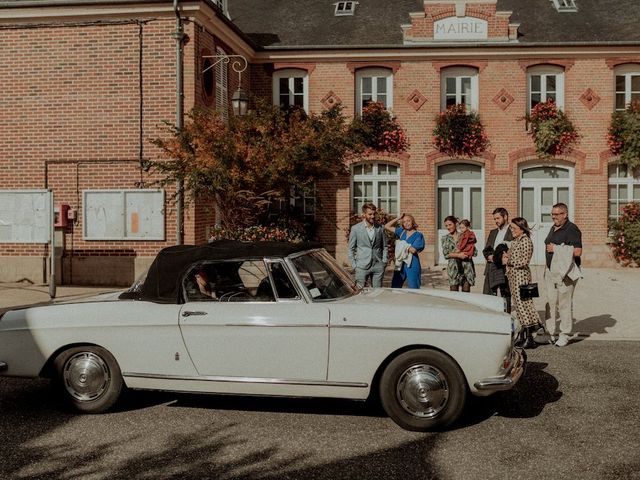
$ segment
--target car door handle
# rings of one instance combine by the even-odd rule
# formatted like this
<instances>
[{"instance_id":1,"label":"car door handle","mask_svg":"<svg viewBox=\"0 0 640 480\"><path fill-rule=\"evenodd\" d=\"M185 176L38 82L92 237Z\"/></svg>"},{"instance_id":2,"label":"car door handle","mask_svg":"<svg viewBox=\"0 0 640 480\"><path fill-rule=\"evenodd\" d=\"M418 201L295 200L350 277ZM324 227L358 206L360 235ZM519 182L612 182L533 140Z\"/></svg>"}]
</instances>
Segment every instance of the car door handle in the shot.
<instances>
[{"instance_id":1,"label":"car door handle","mask_svg":"<svg viewBox=\"0 0 640 480\"><path fill-rule=\"evenodd\" d=\"M207 315L207 312L203 311L185 311L181 313L183 317L196 316L200 316Z\"/></svg>"}]
</instances>

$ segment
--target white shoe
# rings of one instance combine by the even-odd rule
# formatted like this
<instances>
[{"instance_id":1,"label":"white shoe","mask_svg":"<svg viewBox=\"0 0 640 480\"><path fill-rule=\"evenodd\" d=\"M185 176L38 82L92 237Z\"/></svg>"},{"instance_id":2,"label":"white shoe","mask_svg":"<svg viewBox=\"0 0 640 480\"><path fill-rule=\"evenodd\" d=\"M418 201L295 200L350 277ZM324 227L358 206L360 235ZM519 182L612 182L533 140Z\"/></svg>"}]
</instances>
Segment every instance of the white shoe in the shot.
<instances>
[{"instance_id":1,"label":"white shoe","mask_svg":"<svg viewBox=\"0 0 640 480\"><path fill-rule=\"evenodd\" d=\"M569 343L569 339L567 336L563 335L561 335L555 343L555 346L560 347L564 347L568 345Z\"/></svg>"}]
</instances>

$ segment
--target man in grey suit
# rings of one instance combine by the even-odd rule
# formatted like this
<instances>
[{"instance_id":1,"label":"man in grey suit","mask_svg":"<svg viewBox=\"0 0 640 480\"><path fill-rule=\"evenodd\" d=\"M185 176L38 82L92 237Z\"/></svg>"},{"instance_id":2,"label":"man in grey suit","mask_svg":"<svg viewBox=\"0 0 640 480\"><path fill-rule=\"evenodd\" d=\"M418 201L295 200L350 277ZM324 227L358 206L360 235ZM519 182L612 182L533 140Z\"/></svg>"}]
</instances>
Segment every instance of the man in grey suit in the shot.
<instances>
[{"instance_id":1,"label":"man in grey suit","mask_svg":"<svg viewBox=\"0 0 640 480\"><path fill-rule=\"evenodd\" d=\"M349 237L348 252L348 257L351 264L355 270L356 282L360 285L364 287L367 277L372 276L371 285L374 287L381 287L384 273L387 262L387 239L382 225L376 224L374 220L377 207L371 203L365 203L362 208L363 215L363 221L357 224L352 226Z\"/></svg>"}]
</instances>

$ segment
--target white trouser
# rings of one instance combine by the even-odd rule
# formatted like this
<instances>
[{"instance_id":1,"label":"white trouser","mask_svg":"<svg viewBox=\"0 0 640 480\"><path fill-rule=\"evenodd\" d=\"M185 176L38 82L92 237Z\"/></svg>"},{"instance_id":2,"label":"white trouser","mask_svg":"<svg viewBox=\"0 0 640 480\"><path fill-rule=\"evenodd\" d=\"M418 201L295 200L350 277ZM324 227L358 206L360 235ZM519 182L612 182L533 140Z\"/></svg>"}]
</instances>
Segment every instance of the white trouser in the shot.
<instances>
[{"instance_id":1,"label":"white trouser","mask_svg":"<svg viewBox=\"0 0 640 480\"><path fill-rule=\"evenodd\" d=\"M572 281L569 277L565 277L562 283L554 284L549 269L545 267L544 280L546 293L545 318L546 328L551 335L556 336L558 332L558 322L560 335L567 336L571 335L573 326L573 294L578 280Z\"/></svg>"}]
</instances>

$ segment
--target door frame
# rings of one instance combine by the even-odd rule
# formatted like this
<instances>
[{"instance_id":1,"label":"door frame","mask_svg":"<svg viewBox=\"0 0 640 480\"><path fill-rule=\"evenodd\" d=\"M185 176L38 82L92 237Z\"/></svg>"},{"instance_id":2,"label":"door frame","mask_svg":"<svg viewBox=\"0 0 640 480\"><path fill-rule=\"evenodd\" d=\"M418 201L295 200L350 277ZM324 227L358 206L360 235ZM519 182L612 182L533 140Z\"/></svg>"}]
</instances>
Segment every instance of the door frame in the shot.
<instances>
[{"instance_id":1,"label":"door frame","mask_svg":"<svg viewBox=\"0 0 640 480\"><path fill-rule=\"evenodd\" d=\"M549 222L542 222L542 215L546 213L551 214L551 207L548 212L542 211L541 198L541 189L544 187L553 188L553 200L552 205L558 202L557 193L558 187L568 187L568 206L570 214L574 209L575 165L562 162L557 162L552 164L537 162L520 166L518 170L518 216L523 216L523 203L522 192L524 188L534 188L534 219L527 219L531 230L531 235L534 246L534 252L531 263L534 265L541 265L545 264L545 257L543 243L547 233L553 223ZM565 169L569 172L569 177L565 179L552 179L548 178L532 179L522 179L523 172L527 170L541 167L548 167Z\"/></svg>"}]
</instances>

